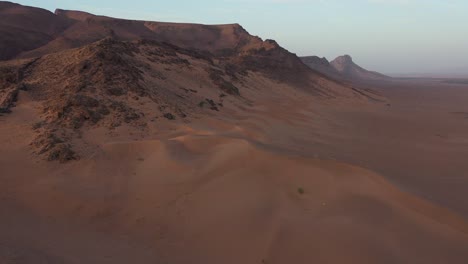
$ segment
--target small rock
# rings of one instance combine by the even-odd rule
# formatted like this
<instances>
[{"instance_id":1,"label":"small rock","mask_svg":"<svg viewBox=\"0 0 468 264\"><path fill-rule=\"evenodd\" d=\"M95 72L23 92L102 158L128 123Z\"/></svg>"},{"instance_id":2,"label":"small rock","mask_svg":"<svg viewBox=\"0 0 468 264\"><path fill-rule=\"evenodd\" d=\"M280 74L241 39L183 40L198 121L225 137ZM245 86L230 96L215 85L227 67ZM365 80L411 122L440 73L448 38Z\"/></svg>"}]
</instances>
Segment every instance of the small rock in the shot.
<instances>
[{"instance_id":1,"label":"small rock","mask_svg":"<svg viewBox=\"0 0 468 264\"><path fill-rule=\"evenodd\" d=\"M164 117L169 120L175 120L175 116L174 115L170 113L166 113L165 115L164 113Z\"/></svg>"}]
</instances>

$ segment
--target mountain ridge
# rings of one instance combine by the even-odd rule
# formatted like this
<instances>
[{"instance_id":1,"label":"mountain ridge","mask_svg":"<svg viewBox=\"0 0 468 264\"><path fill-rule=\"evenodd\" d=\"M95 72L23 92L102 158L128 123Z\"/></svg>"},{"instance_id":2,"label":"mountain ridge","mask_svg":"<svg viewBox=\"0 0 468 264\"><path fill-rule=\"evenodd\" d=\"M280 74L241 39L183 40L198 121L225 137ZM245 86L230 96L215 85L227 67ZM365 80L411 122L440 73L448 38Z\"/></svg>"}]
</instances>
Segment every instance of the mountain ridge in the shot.
<instances>
[{"instance_id":1,"label":"mountain ridge","mask_svg":"<svg viewBox=\"0 0 468 264\"><path fill-rule=\"evenodd\" d=\"M247 52L254 50L267 49L274 49L279 47L278 43L264 41L259 37L250 35L240 24L233 24L207 25L191 23L177 23L122 19L96 15L81 11L58 9L53 13L47 10L7 2L3 2L3 7L0 11L1 19L0 24L5 32L12 23L17 28L29 28L33 25L45 24L46 27L60 27L60 29L38 28L34 32L44 35L36 45L18 48L0 56L0 60L12 59L17 57L22 58L34 57L66 49L79 47L109 37L128 41L144 39L166 42L185 48L191 48L203 50L219 55ZM11 43L0 43L3 51ZM27 38L33 36L33 32L24 32ZM27 20L17 13L28 13ZM7 16L17 19L10 24ZM12 38L17 32L11 32ZM25 42L17 40L17 43Z\"/></svg>"},{"instance_id":2,"label":"mountain ridge","mask_svg":"<svg viewBox=\"0 0 468 264\"><path fill-rule=\"evenodd\" d=\"M304 62L307 66L328 76L332 78L338 79L353 80L355 81L360 80L386 80L392 78L385 75L374 71L370 71L363 68L355 63L350 55L343 55L336 58L332 61L329 61L325 58L321 58L317 56L309 56L301 57L302 62Z\"/></svg>"}]
</instances>

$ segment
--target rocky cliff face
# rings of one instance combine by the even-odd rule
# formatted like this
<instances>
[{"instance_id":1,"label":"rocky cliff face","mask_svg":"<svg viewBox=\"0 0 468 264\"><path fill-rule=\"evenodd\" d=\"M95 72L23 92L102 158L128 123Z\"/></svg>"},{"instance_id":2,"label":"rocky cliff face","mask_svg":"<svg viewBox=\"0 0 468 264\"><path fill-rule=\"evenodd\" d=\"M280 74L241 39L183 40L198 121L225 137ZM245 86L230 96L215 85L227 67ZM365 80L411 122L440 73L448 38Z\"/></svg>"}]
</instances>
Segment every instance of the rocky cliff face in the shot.
<instances>
[{"instance_id":1,"label":"rocky cliff face","mask_svg":"<svg viewBox=\"0 0 468 264\"><path fill-rule=\"evenodd\" d=\"M333 68L337 71L345 78L349 79L372 80L381 80L389 78L389 77L379 73L367 70L354 63L352 57L348 55L337 57L337 58L330 63Z\"/></svg>"}]
</instances>

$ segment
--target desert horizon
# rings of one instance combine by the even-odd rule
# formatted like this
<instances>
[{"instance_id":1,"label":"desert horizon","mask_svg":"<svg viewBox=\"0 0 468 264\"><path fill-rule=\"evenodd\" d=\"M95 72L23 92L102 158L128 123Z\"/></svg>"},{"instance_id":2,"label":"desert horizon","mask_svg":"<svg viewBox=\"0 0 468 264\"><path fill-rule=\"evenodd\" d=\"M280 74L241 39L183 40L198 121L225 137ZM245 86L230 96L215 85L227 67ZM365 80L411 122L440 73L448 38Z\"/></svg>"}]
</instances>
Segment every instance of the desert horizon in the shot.
<instances>
[{"instance_id":1,"label":"desert horizon","mask_svg":"<svg viewBox=\"0 0 468 264\"><path fill-rule=\"evenodd\" d=\"M468 264L468 192L468 75L450 69L468 67L463 60L463 37L450 35L466 5L460 2L458 8L428 1L422 10L452 15L437 28L424 27L432 13L421 13L414 1L362 1L353 6L343 1L252 1L155 3L144 0L117 3L80 1L60 3L64 6L55 8L56 1L0 2L0 221L0 264L237 263L267 264L296 263L451 263ZM412 15L417 19L408 27L390 17ZM329 18L305 16L305 11L321 13L336 10ZM427 44L426 30L439 40ZM388 46L379 43L387 31ZM313 22L318 19L323 22L319 29ZM362 23L362 16L375 23ZM375 31L373 38L361 38ZM331 59L330 54L342 54Z\"/></svg>"}]
</instances>

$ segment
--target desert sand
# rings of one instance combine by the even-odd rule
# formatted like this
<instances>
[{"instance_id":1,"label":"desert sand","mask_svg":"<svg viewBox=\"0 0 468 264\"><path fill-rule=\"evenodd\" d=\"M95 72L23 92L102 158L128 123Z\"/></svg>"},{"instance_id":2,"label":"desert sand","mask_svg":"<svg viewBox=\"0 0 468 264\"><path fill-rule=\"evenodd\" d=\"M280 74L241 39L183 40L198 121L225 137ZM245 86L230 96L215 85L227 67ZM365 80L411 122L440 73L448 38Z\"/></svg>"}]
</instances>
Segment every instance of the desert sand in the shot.
<instances>
[{"instance_id":1,"label":"desert sand","mask_svg":"<svg viewBox=\"0 0 468 264\"><path fill-rule=\"evenodd\" d=\"M214 27L223 32L218 43L205 52L186 46L178 36L173 43L106 36L97 41L49 52L57 38L36 49L14 54L15 59L0 62L0 147L0 263L100 263L429 263L467 263L468 257L468 165L465 161L468 154L468 87L463 83L444 80L407 79L363 80L348 82L337 81L308 68L296 57L273 42L250 37L236 25ZM126 22L79 12L59 10L56 16L74 19L73 27L83 27L82 21L116 23L116 29L139 27L145 22ZM239 35L247 45L228 54L216 54L219 50L239 41ZM177 32L184 27L207 29L199 25L180 25L171 28ZM154 22L149 28L166 27ZM126 36L127 31L118 31L117 35ZM59 34L72 34L69 28Z\"/></svg>"},{"instance_id":2,"label":"desert sand","mask_svg":"<svg viewBox=\"0 0 468 264\"><path fill-rule=\"evenodd\" d=\"M327 263L464 263L467 258L468 233L466 196L463 191L468 179L461 174L466 165L463 161L465 149L460 147L468 128L459 114L451 114L464 105L456 105L448 93L449 101L427 99L408 105L408 93L418 93L417 88L397 87L389 94L393 106L379 105L354 106L330 102L320 106L304 99L304 94L283 103L267 97L264 103L237 113L228 119L203 116L190 123L157 122L148 134L126 126L110 135L100 128L87 130L82 137L98 147L83 147L82 153L88 153L78 161L62 164L41 160L31 153L29 143L35 135L30 128L37 118L34 103L22 93L18 105L10 115L1 117L2 154L0 159L2 171L1 229L2 261L8 263L155 263L308 263L312 262ZM448 87L461 104L465 87ZM376 119L388 125L376 130ZM439 132L430 134L425 125ZM432 88L434 96L442 91Z\"/></svg>"}]
</instances>

